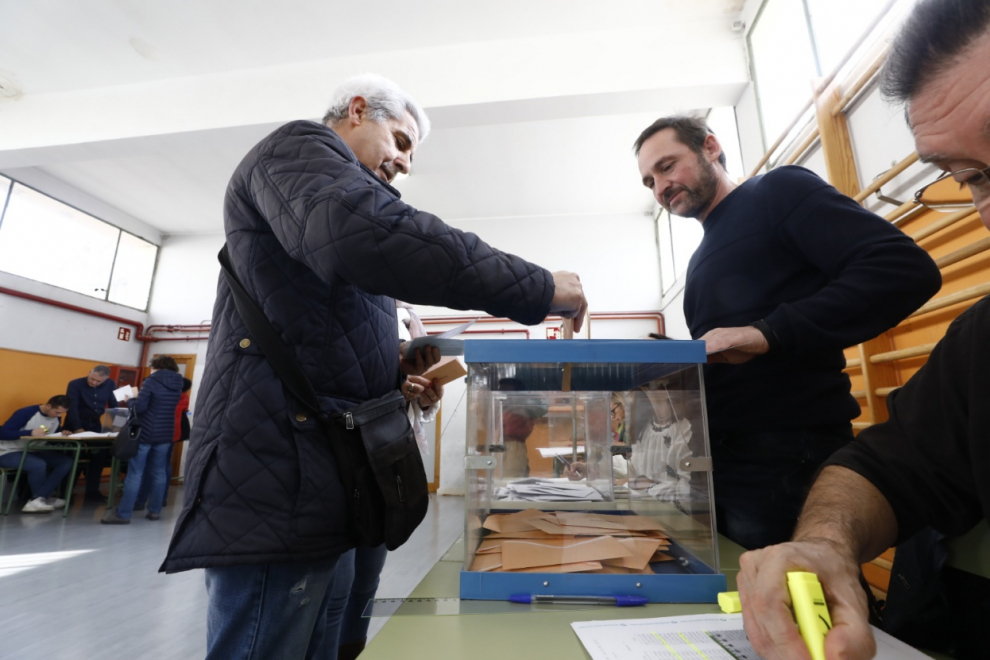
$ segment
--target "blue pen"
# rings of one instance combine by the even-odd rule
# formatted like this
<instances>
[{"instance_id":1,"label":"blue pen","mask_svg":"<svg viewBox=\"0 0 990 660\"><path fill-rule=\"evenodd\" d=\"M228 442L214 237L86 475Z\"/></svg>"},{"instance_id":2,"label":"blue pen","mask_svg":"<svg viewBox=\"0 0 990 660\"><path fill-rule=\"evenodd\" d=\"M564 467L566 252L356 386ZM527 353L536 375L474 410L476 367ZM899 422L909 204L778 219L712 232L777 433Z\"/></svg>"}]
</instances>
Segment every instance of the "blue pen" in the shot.
<instances>
[{"instance_id":1,"label":"blue pen","mask_svg":"<svg viewBox=\"0 0 990 660\"><path fill-rule=\"evenodd\" d=\"M648 598L636 596L566 596L544 595L516 594L509 597L509 602L528 604L552 604L575 605L608 605L621 607L640 606L648 604Z\"/></svg>"}]
</instances>

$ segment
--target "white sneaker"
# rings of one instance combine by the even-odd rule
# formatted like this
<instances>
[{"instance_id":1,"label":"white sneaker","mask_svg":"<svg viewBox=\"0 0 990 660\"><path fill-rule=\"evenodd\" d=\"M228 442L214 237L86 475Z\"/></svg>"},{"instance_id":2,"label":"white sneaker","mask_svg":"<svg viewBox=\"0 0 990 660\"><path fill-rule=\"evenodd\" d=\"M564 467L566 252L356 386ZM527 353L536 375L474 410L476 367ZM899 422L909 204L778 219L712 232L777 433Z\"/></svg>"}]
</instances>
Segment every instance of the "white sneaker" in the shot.
<instances>
[{"instance_id":1,"label":"white sneaker","mask_svg":"<svg viewBox=\"0 0 990 660\"><path fill-rule=\"evenodd\" d=\"M53 497L44 498L44 502L55 509L59 509L64 507L66 503L64 499Z\"/></svg>"},{"instance_id":2,"label":"white sneaker","mask_svg":"<svg viewBox=\"0 0 990 660\"><path fill-rule=\"evenodd\" d=\"M45 513L54 511L54 507L46 503L45 498L38 497L31 500L21 509L22 513Z\"/></svg>"}]
</instances>

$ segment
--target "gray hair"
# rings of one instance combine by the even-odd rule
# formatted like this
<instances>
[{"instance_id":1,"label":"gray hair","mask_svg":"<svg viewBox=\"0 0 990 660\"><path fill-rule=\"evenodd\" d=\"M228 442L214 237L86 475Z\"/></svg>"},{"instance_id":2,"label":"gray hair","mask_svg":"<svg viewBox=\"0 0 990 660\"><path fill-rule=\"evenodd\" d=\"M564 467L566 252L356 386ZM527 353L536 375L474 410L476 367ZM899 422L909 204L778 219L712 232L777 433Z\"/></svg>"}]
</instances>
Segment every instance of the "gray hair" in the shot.
<instances>
[{"instance_id":1,"label":"gray hair","mask_svg":"<svg viewBox=\"0 0 990 660\"><path fill-rule=\"evenodd\" d=\"M98 365L92 368L91 373L95 373L104 376L108 377L110 374L110 367L103 365Z\"/></svg>"},{"instance_id":2,"label":"gray hair","mask_svg":"<svg viewBox=\"0 0 990 660\"><path fill-rule=\"evenodd\" d=\"M347 79L334 90L330 106L323 118L324 123L331 126L343 120L348 116L349 106L352 99L359 96L367 101L370 119L381 124L388 119L402 119L407 111L417 123L420 143L425 140L430 131L430 122L423 108L409 95L392 81L376 74L364 74Z\"/></svg>"}]
</instances>

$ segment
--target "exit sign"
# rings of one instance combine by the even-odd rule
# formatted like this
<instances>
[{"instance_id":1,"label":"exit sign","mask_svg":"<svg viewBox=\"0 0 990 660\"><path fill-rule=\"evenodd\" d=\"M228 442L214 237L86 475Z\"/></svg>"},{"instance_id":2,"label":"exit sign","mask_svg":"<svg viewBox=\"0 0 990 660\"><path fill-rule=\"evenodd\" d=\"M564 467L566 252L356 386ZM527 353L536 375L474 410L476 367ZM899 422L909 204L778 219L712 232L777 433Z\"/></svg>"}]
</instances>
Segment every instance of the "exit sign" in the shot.
<instances>
[{"instance_id":1,"label":"exit sign","mask_svg":"<svg viewBox=\"0 0 990 660\"><path fill-rule=\"evenodd\" d=\"M124 327L119 327L118 331L117 338L122 341L129 341L131 334L131 329Z\"/></svg>"}]
</instances>

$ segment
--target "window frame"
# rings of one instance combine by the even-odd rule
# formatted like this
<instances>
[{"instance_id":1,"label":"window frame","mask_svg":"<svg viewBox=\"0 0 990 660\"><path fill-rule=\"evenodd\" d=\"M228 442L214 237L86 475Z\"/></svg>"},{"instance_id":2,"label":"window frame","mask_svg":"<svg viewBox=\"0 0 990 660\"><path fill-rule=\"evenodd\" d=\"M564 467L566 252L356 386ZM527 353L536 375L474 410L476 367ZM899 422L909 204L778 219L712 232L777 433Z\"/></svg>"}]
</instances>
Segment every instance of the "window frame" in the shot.
<instances>
[{"instance_id":1,"label":"window frame","mask_svg":"<svg viewBox=\"0 0 990 660\"><path fill-rule=\"evenodd\" d=\"M151 297L157 272L157 267L161 252L161 246L133 232L129 231L90 212L16 179L4 173L0 173L3 178L9 181L0 210L0 229L1 231L15 185L19 185L54 202L90 217L117 230L118 233L111 262L106 288L97 290L102 292L102 297L92 296L48 282L10 272L0 267L0 272L12 276L19 277L61 290L69 292L111 304L146 313L150 304ZM122 235L126 234L155 247L155 254L146 302L144 308L138 308L109 300L109 295L118 258Z\"/></svg>"}]
</instances>

